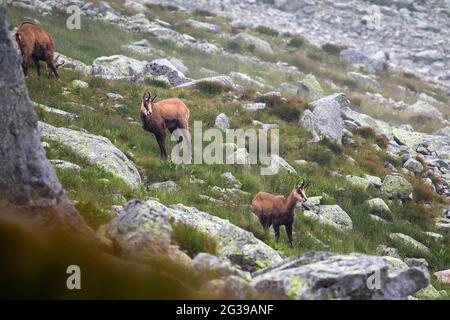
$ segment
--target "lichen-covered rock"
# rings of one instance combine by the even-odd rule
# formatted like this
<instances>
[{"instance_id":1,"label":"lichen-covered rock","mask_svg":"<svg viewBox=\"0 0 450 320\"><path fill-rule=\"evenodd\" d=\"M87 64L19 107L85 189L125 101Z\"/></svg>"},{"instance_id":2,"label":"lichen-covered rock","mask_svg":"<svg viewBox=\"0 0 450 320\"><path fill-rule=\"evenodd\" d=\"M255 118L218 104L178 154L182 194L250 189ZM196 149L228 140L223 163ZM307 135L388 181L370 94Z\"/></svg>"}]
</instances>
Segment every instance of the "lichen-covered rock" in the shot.
<instances>
[{"instance_id":1,"label":"lichen-covered rock","mask_svg":"<svg viewBox=\"0 0 450 320\"><path fill-rule=\"evenodd\" d=\"M231 276L235 276L239 277L248 281L252 278L249 272L243 271L237 266L232 264L229 259L224 257L220 257L207 253L200 253L195 256L192 262L192 266L195 271L201 276L205 276L209 278L219 278Z\"/></svg>"},{"instance_id":2,"label":"lichen-covered rock","mask_svg":"<svg viewBox=\"0 0 450 320\"><path fill-rule=\"evenodd\" d=\"M381 192L391 199L399 199L403 200L412 199L412 195L413 189L411 183L404 178L398 175L387 175L385 178L381 187Z\"/></svg>"},{"instance_id":3,"label":"lichen-covered rock","mask_svg":"<svg viewBox=\"0 0 450 320\"><path fill-rule=\"evenodd\" d=\"M73 80L71 84L74 89L85 89L89 87L89 84L87 82L80 80Z\"/></svg>"},{"instance_id":4,"label":"lichen-covered rock","mask_svg":"<svg viewBox=\"0 0 450 320\"><path fill-rule=\"evenodd\" d=\"M202 292L208 292L213 298L232 299L240 300L253 299L259 296L257 291L253 288L249 282L241 277L233 275L223 278L214 279L206 283L202 288Z\"/></svg>"},{"instance_id":5,"label":"lichen-covered rock","mask_svg":"<svg viewBox=\"0 0 450 320\"><path fill-rule=\"evenodd\" d=\"M184 21L183 22L183 23L193 28L201 30L207 32L216 33L220 33L221 31L221 27L217 25L200 21L199 21L192 19L188 19Z\"/></svg>"},{"instance_id":6,"label":"lichen-covered rock","mask_svg":"<svg viewBox=\"0 0 450 320\"><path fill-rule=\"evenodd\" d=\"M264 174L267 175L272 175L285 171L295 174L298 172L288 163L288 162L278 155L272 154L268 160L268 167L264 169Z\"/></svg>"},{"instance_id":7,"label":"lichen-covered rock","mask_svg":"<svg viewBox=\"0 0 450 320\"><path fill-rule=\"evenodd\" d=\"M55 61L59 64L64 63L61 67L65 69L71 69L80 72L85 75L91 75L92 69L92 67L85 64L80 61L71 58L66 56L59 53L55 54L57 61Z\"/></svg>"},{"instance_id":8,"label":"lichen-covered rock","mask_svg":"<svg viewBox=\"0 0 450 320\"><path fill-rule=\"evenodd\" d=\"M148 69L152 75L158 77L163 76L169 81L172 86L176 86L190 81L192 80L188 78L180 71L167 59L156 59L148 64Z\"/></svg>"},{"instance_id":9,"label":"lichen-covered rock","mask_svg":"<svg viewBox=\"0 0 450 320\"><path fill-rule=\"evenodd\" d=\"M67 112L63 110L58 109L49 107L42 104L37 103L33 102L33 106L36 108L41 110L46 113L49 113L58 117L68 120L73 121L78 120L79 116L73 113Z\"/></svg>"},{"instance_id":10,"label":"lichen-covered rock","mask_svg":"<svg viewBox=\"0 0 450 320\"><path fill-rule=\"evenodd\" d=\"M228 187L240 189L242 187L242 183L230 172L226 172L221 174L221 177L224 178L226 182Z\"/></svg>"},{"instance_id":11,"label":"lichen-covered rock","mask_svg":"<svg viewBox=\"0 0 450 320\"><path fill-rule=\"evenodd\" d=\"M133 188L138 188L141 184L141 178L135 166L125 155L125 154L113 145L110 140L104 137L91 134L62 127L58 128L45 123L39 122L38 126L42 138L57 142L71 149L73 153L85 159L92 164L97 166L110 173L116 177L123 180L128 185Z\"/></svg>"},{"instance_id":12,"label":"lichen-covered rock","mask_svg":"<svg viewBox=\"0 0 450 320\"><path fill-rule=\"evenodd\" d=\"M136 256L149 252L155 254L155 250L169 253L174 247L170 245L172 231L169 221L173 224L181 223L197 229L215 240L218 257L226 258L236 265L240 266L243 271L254 271L282 260L279 254L272 248L256 238L251 233L233 225L228 221L190 207L179 204L167 207L154 200L142 201L135 200L128 203L118 217L112 220L104 229L105 236L112 240L124 251L131 255ZM247 276L238 272L236 274ZM173 253L179 257L179 253ZM190 265L190 261L185 263Z\"/></svg>"},{"instance_id":13,"label":"lichen-covered rock","mask_svg":"<svg viewBox=\"0 0 450 320\"><path fill-rule=\"evenodd\" d=\"M297 261L291 258L286 260L287 267L279 264L275 269L256 275L251 282L258 291L277 299L374 299L405 299L410 295L425 287L429 284L429 279L423 270L416 268L411 268L395 272L385 258L358 254L341 255L319 252L302 259L303 255ZM375 276L379 282L379 286L375 286Z\"/></svg>"},{"instance_id":14,"label":"lichen-covered rock","mask_svg":"<svg viewBox=\"0 0 450 320\"><path fill-rule=\"evenodd\" d=\"M423 253L429 253L430 251L426 246L418 241L407 235L400 233L391 233L389 236L392 240L398 243L400 243L404 245L409 246Z\"/></svg>"},{"instance_id":15,"label":"lichen-covered rock","mask_svg":"<svg viewBox=\"0 0 450 320\"><path fill-rule=\"evenodd\" d=\"M378 245L376 249L378 254L382 256L387 256L402 260L401 259L401 257L398 252L398 249L391 247L390 247L383 245Z\"/></svg>"},{"instance_id":16,"label":"lichen-covered rock","mask_svg":"<svg viewBox=\"0 0 450 320\"><path fill-rule=\"evenodd\" d=\"M352 221L348 214L342 209L337 205L321 205L313 211L307 210L302 213L306 216L328 225L332 226L337 229L343 231L347 230L351 230L353 227Z\"/></svg>"},{"instance_id":17,"label":"lichen-covered rock","mask_svg":"<svg viewBox=\"0 0 450 320\"><path fill-rule=\"evenodd\" d=\"M157 182L152 184L148 186L148 190L150 191L155 190L169 192L177 192L181 190L181 187L176 183L174 181L168 180L169 181Z\"/></svg>"},{"instance_id":18,"label":"lichen-covered rock","mask_svg":"<svg viewBox=\"0 0 450 320\"><path fill-rule=\"evenodd\" d=\"M169 209L165 206L155 201L146 201L133 200L128 203L110 223L101 227L98 233L100 238L107 239L113 242L113 246L118 249L120 255L128 257L137 260L142 260L155 258L162 259L168 259L185 267L190 267L191 263L191 259L176 246L172 245L172 227L169 221Z\"/></svg>"},{"instance_id":19,"label":"lichen-covered rock","mask_svg":"<svg viewBox=\"0 0 450 320\"><path fill-rule=\"evenodd\" d=\"M311 102L314 108L314 111L305 110L301 119L300 118L300 123L303 127L312 131L314 136L321 137L319 136L324 136L335 141L336 143L341 144L342 142L343 131L344 125L341 113L342 108L349 105L349 102L345 94L339 93Z\"/></svg>"},{"instance_id":20,"label":"lichen-covered rock","mask_svg":"<svg viewBox=\"0 0 450 320\"><path fill-rule=\"evenodd\" d=\"M241 32L232 37L231 39L244 46L253 46L256 51L266 54L273 54L273 51L271 45L266 41L254 36L244 32Z\"/></svg>"},{"instance_id":21,"label":"lichen-covered rock","mask_svg":"<svg viewBox=\"0 0 450 320\"><path fill-rule=\"evenodd\" d=\"M364 178L352 175L348 175L344 178L353 185L360 187L366 190L368 189L372 186L372 182Z\"/></svg>"},{"instance_id":22,"label":"lichen-covered rock","mask_svg":"<svg viewBox=\"0 0 450 320\"><path fill-rule=\"evenodd\" d=\"M366 203L370 209L370 212L374 213L383 217L387 217L392 218L390 209L383 199L379 198L374 198L366 201Z\"/></svg>"},{"instance_id":23,"label":"lichen-covered rock","mask_svg":"<svg viewBox=\"0 0 450 320\"><path fill-rule=\"evenodd\" d=\"M50 161L54 167L64 170L68 170L79 171L81 170L81 167L78 165L67 161L56 159L52 159L54 160L50 160Z\"/></svg>"},{"instance_id":24,"label":"lichen-covered rock","mask_svg":"<svg viewBox=\"0 0 450 320\"><path fill-rule=\"evenodd\" d=\"M321 86L319 82L315 76L311 74L309 74L299 83L298 94L299 94L309 99L319 99L323 97L324 95L324 91Z\"/></svg>"},{"instance_id":25,"label":"lichen-covered rock","mask_svg":"<svg viewBox=\"0 0 450 320\"><path fill-rule=\"evenodd\" d=\"M209 84L222 86L224 88L229 88L233 90L237 89L237 87L233 81L229 76L225 76L221 75L223 76L217 76L199 79L197 80L193 80L176 86L176 88L191 88L196 87L202 84Z\"/></svg>"},{"instance_id":26,"label":"lichen-covered rock","mask_svg":"<svg viewBox=\"0 0 450 320\"><path fill-rule=\"evenodd\" d=\"M415 104L412 105L408 108L405 110L411 113L425 117L430 118L437 120L443 120L443 116L441 112L438 109L427 102L422 100L418 100Z\"/></svg>"},{"instance_id":27,"label":"lichen-covered rock","mask_svg":"<svg viewBox=\"0 0 450 320\"><path fill-rule=\"evenodd\" d=\"M141 61L121 55L115 55L107 57L99 57L93 61L91 74L94 76L98 76L104 78L108 80L119 80L124 79L132 81L143 81L146 76L148 75L147 70L148 61Z\"/></svg>"},{"instance_id":28,"label":"lichen-covered rock","mask_svg":"<svg viewBox=\"0 0 450 320\"><path fill-rule=\"evenodd\" d=\"M416 173L421 173L423 169L423 164L418 161L412 158L409 158L403 165L404 168L411 172Z\"/></svg>"},{"instance_id":29,"label":"lichen-covered rock","mask_svg":"<svg viewBox=\"0 0 450 320\"><path fill-rule=\"evenodd\" d=\"M180 204L170 206L169 215L176 223L182 223L196 228L212 237L216 242L218 255L228 258L232 262L238 265L245 271L252 271L269 265L273 263L281 261L280 255L273 249L259 240L251 233L231 224L229 221L216 217L192 207L187 207Z\"/></svg>"}]
</instances>

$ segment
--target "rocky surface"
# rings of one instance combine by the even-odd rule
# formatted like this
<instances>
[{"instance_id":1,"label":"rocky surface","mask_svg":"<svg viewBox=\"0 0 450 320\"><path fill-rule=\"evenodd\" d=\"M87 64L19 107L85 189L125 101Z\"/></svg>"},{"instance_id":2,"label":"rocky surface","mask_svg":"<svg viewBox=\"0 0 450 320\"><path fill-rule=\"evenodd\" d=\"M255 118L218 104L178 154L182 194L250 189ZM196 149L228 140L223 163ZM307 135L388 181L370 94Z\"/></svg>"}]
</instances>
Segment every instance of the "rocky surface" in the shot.
<instances>
[{"instance_id":1,"label":"rocky surface","mask_svg":"<svg viewBox=\"0 0 450 320\"><path fill-rule=\"evenodd\" d=\"M344 94L336 94L311 102L314 109L312 112L309 110L305 110L300 120L300 124L305 128L306 128L312 131L314 141L323 136L333 140L339 144L341 144L342 140L344 124L341 114L341 109L343 104L347 103L348 100Z\"/></svg>"},{"instance_id":2,"label":"rocky surface","mask_svg":"<svg viewBox=\"0 0 450 320\"><path fill-rule=\"evenodd\" d=\"M450 47L450 31L448 15L449 0L434 0L425 2L418 0L396 2L392 1L362 0L340 1L323 1L319 2L307 0L288 1L284 0L269 1L265 0L247 0L243 1L227 0L210 1L206 0L187 1L183 0L151 0L151 2L178 5L191 10L199 7L230 18L235 24L253 27L264 25L285 32L301 34L316 44L335 43L347 46L357 51L347 53L349 60L362 65L370 71L379 72L383 67L383 62L388 59L388 63L421 75L450 84L450 55L446 48Z\"/></svg>"},{"instance_id":3,"label":"rocky surface","mask_svg":"<svg viewBox=\"0 0 450 320\"><path fill-rule=\"evenodd\" d=\"M340 255L329 253L311 252L299 257L294 257L286 260L264 273L256 275L251 282L257 290L278 299L406 299L410 295L427 286L429 282L428 275L419 268L409 268L405 270L393 271L389 264L384 257L375 257L359 254ZM374 273L379 275L381 284L379 288L370 288L370 284L374 285L372 277Z\"/></svg>"},{"instance_id":4,"label":"rocky surface","mask_svg":"<svg viewBox=\"0 0 450 320\"><path fill-rule=\"evenodd\" d=\"M130 255L139 255L142 251L163 250L170 248L171 230L169 219L175 224L182 223L205 233L213 238L216 242L218 255L226 258L246 271L253 271L281 261L280 255L273 249L259 240L251 233L233 225L228 221L190 207L179 204L167 207L156 201L151 200L147 201L130 201L121 214L106 226L105 236L112 240Z\"/></svg>"},{"instance_id":5,"label":"rocky surface","mask_svg":"<svg viewBox=\"0 0 450 320\"><path fill-rule=\"evenodd\" d=\"M306 205L309 210L305 210L303 213L305 216L313 219L342 231L347 231L353 229L353 224L351 219L349 215L341 208L337 205L321 205L313 206L306 204Z\"/></svg>"},{"instance_id":6,"label":"rocky surface","mask_svg":"<svg viewBox=\"0 0 450 320\"><path fill-rule=\"evenodd\" d=\"M132 188L138 188L141 184L141 178L134 164L117 148L112 144L110 140L104 137L91 134L62 127L58 128L39 121L39 131L42 138L48 140L57 142L71 149L77 155L84 158L92 164L97 166L102 169L121 179Z\"/></svg>"}]
</instances>

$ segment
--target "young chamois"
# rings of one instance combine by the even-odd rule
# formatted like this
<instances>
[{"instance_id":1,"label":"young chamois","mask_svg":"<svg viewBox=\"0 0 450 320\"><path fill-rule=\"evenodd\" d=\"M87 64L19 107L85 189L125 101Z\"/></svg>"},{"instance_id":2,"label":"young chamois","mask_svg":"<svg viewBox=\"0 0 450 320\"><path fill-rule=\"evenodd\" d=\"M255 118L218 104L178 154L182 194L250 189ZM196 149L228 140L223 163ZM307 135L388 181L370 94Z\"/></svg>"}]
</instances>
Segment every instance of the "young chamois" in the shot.
<instances>
[{"instance_id":1,"label":"young chamois","mask_svg":"<svg viewBox=\"0 0 450 320\"><path fill-rule=\"evenodd\" d=\"M175 144L179 145L185 138L188 148L188 153L187 157L191 162L191 141L189 133L189 124L188 124L190 112L186 105L179 98L172 98L155 102L156 96L151 97L150 93L147 93L143 96L140 108L140 115L142 122L143 129L154 134L160 149L161 156L165 161L168 158L165 145L166 131L167 129L172 134L175 130L180 129L180 135L178 140Z\"/></svg>"},{"instance_id":2,"label":"young chamois","mask_svg":"<svg viewBox=\"0 0 450 320\"><path fill-rule=\"evenodd\" d=\"M59 76L56 69L63 65L64 63L57 64L58 57L54 58L55 47L55 43L51 35L41 27L31 22L24 22L16 29L15 38L21 52L22 58L22 67L25 77L27 77L28 71L28 64L30 60L33 60L36 66L38 76L40 76L40 66L39 61L45 61L50 74L52 72L58 80Z\"/></svg>"},{"instance_id":3,"label":"young chamois","mask_svg":"<svg viewBox=\"0 0 450 320\"><path fill-rule=\"evenodd\" d=\"M260 192L252 199L252 212L258 217L260 222L264 229L269 229L272 224L275 232L276 241L279 241L280 231L280 226L285 225L287 235L289 240L290 246L293 248L292 231L294 220L294 210L297 202L300 201L304 202L307 201L306 191L307 185L303 180L301 184L297 184L288 196L276 195L265 192Z\"/></svg>"}]
</instances>

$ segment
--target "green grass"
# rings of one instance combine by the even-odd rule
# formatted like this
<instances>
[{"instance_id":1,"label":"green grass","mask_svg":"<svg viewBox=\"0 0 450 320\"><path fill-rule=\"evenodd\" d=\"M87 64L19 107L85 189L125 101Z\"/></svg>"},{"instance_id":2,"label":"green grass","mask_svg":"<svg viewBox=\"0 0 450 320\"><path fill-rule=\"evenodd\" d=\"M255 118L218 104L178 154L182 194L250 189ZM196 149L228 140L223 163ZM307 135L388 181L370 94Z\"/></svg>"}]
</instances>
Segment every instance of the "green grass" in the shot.
<instances>
[{"instance_id":1,"label":"green grass","mask_svg":"<svg viewBox=\"0 0 450 320\"><path fill-rule=\"evenodd\" d=\"M207 234L197 229L185 224L181 223L173 224L173 229L172 240L179 246L181 250L185 251L189 256L193 258L199 253L203 252L213 254L217 254L217 245L214 239Z\"/></svg>"}]
</instances>

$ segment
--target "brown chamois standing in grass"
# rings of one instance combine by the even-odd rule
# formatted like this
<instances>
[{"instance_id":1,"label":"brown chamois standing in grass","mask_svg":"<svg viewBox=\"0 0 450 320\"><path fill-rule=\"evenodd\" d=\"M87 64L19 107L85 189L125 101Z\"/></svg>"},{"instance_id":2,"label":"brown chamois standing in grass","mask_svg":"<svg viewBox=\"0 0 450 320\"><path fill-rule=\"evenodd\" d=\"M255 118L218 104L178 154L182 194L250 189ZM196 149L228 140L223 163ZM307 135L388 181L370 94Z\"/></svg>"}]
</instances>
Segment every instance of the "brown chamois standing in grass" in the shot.
<instances>
[{"instance_id":1,"label":"brown chamois standing in grass","mask_svg":"<svg viewBox=\"0 0 450 320\"><path fill-rule=\"evenodd\" d=\"M175 144L179 145L184 139L188 148L187 152L188 152L187 158L191 161L191 139L189 133L189 126L188 122L190 113L189 110L182 100L175 98L166 99L155 103L156 96L151 97L150 93L145 93L142 99L140 109L140 116L142 121L143 129L154 134L160 148L161 156L165 161L168 158L165 145L166 131L167 130L172 134L175 130L180 129L180 135L178 140Z\"/></svg>"},{"instance_id":2,"label":"brown chamois standing in grass","mask_svg":"<svg viewBox=\"0 0 450 320\"><path fill-rule=\"evenodd\" d=\"M252 212L258 217L260 222L264 229L268 230L272 224L275 232L276 241L279 241L280 231L280 226L285 225L287 235L289 240L290 246L293 247L292 231L294 220L294 213L295 207L298 201L307 202L306 189L308 185L303 180L301 184L297 184L288 196L276 195L265 192L260 192L252 199Z\"/></svg>"},{"instance_id":3,"label":"brown chamois standing in grass","mask_svg":"<svg viewBox=\"0 0 450 320\"><path fill-rule=\"evenodd\" d=\"M30 22L24 22L16 29L15 38L20 50L22 58L22 67L25 77L27 77L28 71L28 64L32 59L36 65L37 75L40 76L40 66L39 61L46 61L49 74L53 73L58 80L59 77L57 69L65 63L57 64L58 57L54 58L55 48L55 43L51 35L40 26Z\"/></svg>"}]
</instances>

